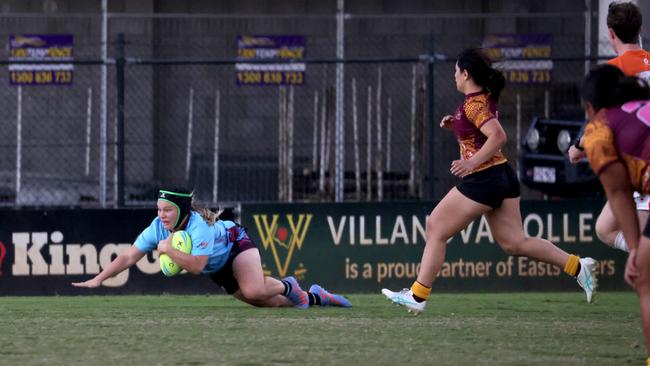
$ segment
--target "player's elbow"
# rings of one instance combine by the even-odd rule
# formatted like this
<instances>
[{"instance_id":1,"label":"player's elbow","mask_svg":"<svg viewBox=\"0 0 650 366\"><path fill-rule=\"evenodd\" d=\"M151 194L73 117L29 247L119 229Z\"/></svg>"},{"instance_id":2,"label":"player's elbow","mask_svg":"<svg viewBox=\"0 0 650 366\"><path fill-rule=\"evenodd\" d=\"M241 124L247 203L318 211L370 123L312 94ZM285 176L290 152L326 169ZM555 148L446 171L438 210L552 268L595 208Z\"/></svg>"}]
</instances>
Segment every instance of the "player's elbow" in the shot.
<instances>
[{"instance_id":1,"label":"player's elbow","mask_svg":"<svg viewBox=\"0 0 650 366\"><path fill-rule=\"evenodd\" d=\"M504 146L507 142L507 136L504 130L502 129L498 129L494 136L496 141L497 142L499 147L500 147Z\"/></svg>"},{"instance_id":2,"label":"player's elbow","mask_svg":"<svg viewBox=\"0 0 650 366\"><path fill-rule=\"evenodd\" d=\"M207 264L207 261L208 257L206 256L194 256L191 266L187 266L190 268L185 268L187 271L191 273L196 275L201 274Z\"/></svg>"},{"instance_id":3,"label":"player's elbow","mask_svg":"<svg viewBox=\"0 0 650 366\"><path fill-rule=\"evenodd\" d=\"M116 261L121 261L121 264L125 266L130 267L137 263L143 256L140 252L132 250L128 250L119 255L116 259Z\"/></svg>"},{"instance_id":4,"label":"player's elbow","mask_svg":"<svg viewBox=\"0 0 650 366\"><path fill-rule=\"evenodd\" d=\"M192 274L197 275L201 274L202 271L204 267L205 266L201 267L197 265L193 265L188 268L185 268L188 272Z\"/></svg>"},{"instance_id":5,"label":"player's elbow","mask_svg":"<svg viewBox=\"0 0 650 366\"><path fill-rule=\"evenodd\" d=\"M197 275L201 274L202 270L202 269L195 268L193 269L186 269L188 272L192 274Z\"/></svg>"}]
</instances>

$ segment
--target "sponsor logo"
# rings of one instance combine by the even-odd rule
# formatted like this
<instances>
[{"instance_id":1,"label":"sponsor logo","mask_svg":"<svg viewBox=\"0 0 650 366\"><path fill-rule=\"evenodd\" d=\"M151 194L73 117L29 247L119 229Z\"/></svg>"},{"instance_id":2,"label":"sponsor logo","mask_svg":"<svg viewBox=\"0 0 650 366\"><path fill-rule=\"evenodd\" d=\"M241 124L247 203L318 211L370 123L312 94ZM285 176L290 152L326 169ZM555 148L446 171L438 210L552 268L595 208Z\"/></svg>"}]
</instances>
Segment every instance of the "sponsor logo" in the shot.
<instances>
[{"instance_id":1,"label":"sponsor logo","mask_svg":"<svg viewBox=\"0 0 650 366\"><path fill-rule=\"evenodd\" d=\"M42 47L44 46L46 42L44 40L37 36L31 36L33 37L25 36L15 36L12 41L11 44L12 47L22 47L27 46L38 47Z\"/></svg>"},{"instance_id":2,"label":"sponsor logo","mask_svg":"<svg viewBox=\"0 0 650 366\"><path fill-rule=\"evenodd\" d=\"M279 277L284 277L288 275L290 268L293 269L292 275L298 278L303 278L307 270L301 262L294 266L291 266L296 250L301 250L307 232L313 216L312 214L302 214L296 215L290 214L284 215L282 223L289 226L280 224L280 215L275 214L271 215L253 215L254 220L265 251L270 250ZM266 275L272 275L272 271L266 269Z\"/></svg>"},{"instance_id":3,"label":"sponsor logo","mask_svg":"<svg viewBox=\"0 0 650 366\"><path fill-rule=\"evenodd\" d=\"M76 243L63 244L64 236L61 231L50 232L12 232L13 255L14 261L11 267L11 276L54 276L77 275L95 275L110 264L113 258L129 248L132 244L124 243L108 243L101 246L91 243L80 244ZM153 274L161 271L155 254L154 262L150 262L146 256L136 263L136 267L145 274ZM108 287L121 287L128 281L130 270L126 269L115 276L104 281L102 285ZM0 258L0 266L4 256L3 254Z\"/></svg>"}]
</instances>

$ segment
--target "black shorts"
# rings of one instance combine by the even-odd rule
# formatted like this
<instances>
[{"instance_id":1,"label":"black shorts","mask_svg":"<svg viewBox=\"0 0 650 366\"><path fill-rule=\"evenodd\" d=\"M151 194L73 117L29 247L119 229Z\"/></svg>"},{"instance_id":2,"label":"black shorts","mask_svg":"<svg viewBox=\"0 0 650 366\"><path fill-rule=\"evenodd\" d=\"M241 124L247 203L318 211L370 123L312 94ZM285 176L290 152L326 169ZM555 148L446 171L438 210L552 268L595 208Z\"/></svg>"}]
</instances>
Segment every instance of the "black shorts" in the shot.
<instances>
[{"instance_id":1,"label":"black shorts","mask_svg":"<svg viewBox=\"0 0 650 366\"><path fill-rule=\"evenodd\" d=\"M463 178L461 182L456 187L463 195L474 201L492 207L494 210L500 207L504 199L509 198L515 198L520 196L520 189L519 182L515 173L511 166L506 162L469 175Z\"/></svg>"},{"instance_id":2,"label":"black shorts","mask_svg":"<svg viewBox=\"0 0 650 366\"><path fill-rule=\"evenodd\" d=\"M649 214L648 219L646 225L643 232L643 236L650 238L650 216Z\"/></svg>"},{"instance_id":3,"label":"black shorts","mask_svg":"<svg viewBox=\"0 0 650 366\"><path fill-rule=\"evenodd\" d=\"M233 294L239 290L239 285L234 275L232 265L235 258L241 253L250 249L257 249L256 244L249 238L247 234L240 240L235 240L239 235L239 227L233 227L228 231L233 242L233 246L230 252L229 257L225 265L218 271L210 274L210 278L218 285L224 288L228 294Z\"/></svg>"}]
</instances>

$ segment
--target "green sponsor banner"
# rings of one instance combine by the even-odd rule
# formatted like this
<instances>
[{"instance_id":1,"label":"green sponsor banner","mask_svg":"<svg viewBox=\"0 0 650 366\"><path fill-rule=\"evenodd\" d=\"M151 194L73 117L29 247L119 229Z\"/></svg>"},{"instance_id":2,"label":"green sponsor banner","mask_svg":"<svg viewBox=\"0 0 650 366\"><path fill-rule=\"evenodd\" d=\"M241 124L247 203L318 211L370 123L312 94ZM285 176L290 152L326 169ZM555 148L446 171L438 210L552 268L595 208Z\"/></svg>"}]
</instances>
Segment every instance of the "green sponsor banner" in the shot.
<instances>
[{"instance_id":1,"label":"green sponsor banner","mask_svg":"<svg viewBox=\"0 0 650 366\"><path fill-rule=\"evenodd\" d=\"M260 249L265 273L274 277L295 276L306 286L317 283L337 291L356 292L376 292L385 287L396 289L410 286L417 275L425 241L426 218L436 203L416 202L410 203L280 204L242 205L242 222ZM502 250L493 238L487 220L483 217L476 220L448 242L446 260L434 285L435 291L515 291L578 290L575 279L564 274L561 268L524 257L510 256ZM526 235L542 237L550 240L569 253L592 257L599 262L599 278L601 289L616 290L628 289L623 279L626 253L610 248L596 238L595 223L604 201L522 201L522 222Z\"/></svg>"}]
</instances>

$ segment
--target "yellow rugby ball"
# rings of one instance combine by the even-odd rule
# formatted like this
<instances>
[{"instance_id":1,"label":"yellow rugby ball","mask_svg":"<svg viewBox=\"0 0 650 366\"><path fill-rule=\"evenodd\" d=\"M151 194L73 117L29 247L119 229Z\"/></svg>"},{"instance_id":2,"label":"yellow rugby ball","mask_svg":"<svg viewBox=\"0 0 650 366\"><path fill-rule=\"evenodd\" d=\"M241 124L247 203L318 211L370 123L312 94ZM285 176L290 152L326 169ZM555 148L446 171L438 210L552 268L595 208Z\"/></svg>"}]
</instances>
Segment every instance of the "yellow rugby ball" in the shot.
<instances>
[{"instance_id":1,"label":"yellow rugby ball","mask_svg":"<svg viewBox=\"0 0 650 366\"><path fill-rule=\"evenodd\" d=\"M172 247L184 253L189 254L192 248L192 243L190 235L185 231L178 231L173 233L172 237L171 242ZM159 258L160 266L161 270L164 275L169 277L174 276L181 272L183 269L177 264L166 254L161 254Z\"/></svg>"}]
</instances>

